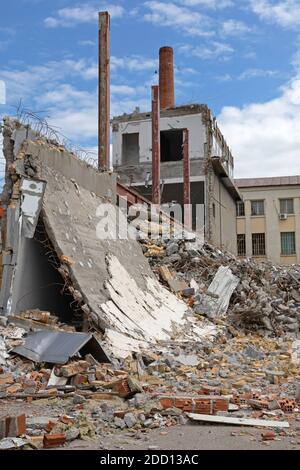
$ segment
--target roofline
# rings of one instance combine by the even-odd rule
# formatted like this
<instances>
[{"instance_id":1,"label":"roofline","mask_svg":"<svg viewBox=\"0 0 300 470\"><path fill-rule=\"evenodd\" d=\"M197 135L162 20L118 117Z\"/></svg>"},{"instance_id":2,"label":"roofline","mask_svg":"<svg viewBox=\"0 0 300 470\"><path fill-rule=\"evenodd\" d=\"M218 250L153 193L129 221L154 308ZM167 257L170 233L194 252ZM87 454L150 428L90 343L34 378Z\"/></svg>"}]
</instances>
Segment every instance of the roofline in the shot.
<instances>
[{"instance_id":1,"label":"roofline","mask_svg":"<svg viewBox=\"0 0 300 470\"><path fill-rule=\"evenodd\" d=\"M243 178L234 180L235 184L238 188L246 188L267 187L290 186L300 186L300 179L300 175L291 175L289 176L270 177L252 178ZM292 182L288 180L293 178L294 179L298 179L299 181Z\"/></svg>"},{"instance_id":2,"label":"roofline","mask_svg":"<svg viewBox=\"0 0 300 470\"><path fill-rule=\"evenodd\" d=\"M196 104L191 104L179 106L161 111L161 117L179 116L177 115L179 114L185 115L196 114L211 112L211 111L206 104L194 103ZM125 113L123 115L115 116L111 119L112 124L120 122L136 121L145 120L151 120L151 111L147 112L134 112L129 114Z\"/></svg>"}]
</instances>

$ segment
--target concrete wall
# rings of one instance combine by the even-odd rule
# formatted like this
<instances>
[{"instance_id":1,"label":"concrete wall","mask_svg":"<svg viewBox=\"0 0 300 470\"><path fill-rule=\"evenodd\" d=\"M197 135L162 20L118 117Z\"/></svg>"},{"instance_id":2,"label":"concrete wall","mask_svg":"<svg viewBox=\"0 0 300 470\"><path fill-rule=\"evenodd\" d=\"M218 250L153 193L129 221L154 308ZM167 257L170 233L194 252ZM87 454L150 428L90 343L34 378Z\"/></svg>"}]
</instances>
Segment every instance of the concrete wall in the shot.
<instances>
[{"instance_id":1,"label":"concrete wall","mask_svg":"<svg viewBox=\"0 0 300 470\"><path fill-rule=\"evenodd\" d=\"M113 131L113 166L118 167L125 164L122 160L122 138L123 134L128 134L139 133L139 153L140 157L139 162L141 164L151 163L152 159L152 138L151 117L150 119L118 123L118 130ZM161 131L176 129L183 129L188 128L190 133L189 135L190 143L190 160L204 158L204 145L206 141L206 129L202 122L202 114L193 114L191 115L184 115L169 117L162 117L160 123Z\"/></svg>"},{"instance_id":2,"label":"concrete wall","mask_svg":"<svg viewBox=\"0 0 300 470\"><path fill-rule=\"evenodd\" d=\"M121 183L122 183L128 186L139 186L144 185L148 174L149 176L148 185L152 184L152 163L148 163L142 165L122 168L122 167L117 169ZM167 184L167 183L183 181L183 161L178 162L167 162L161 163L161 181ZM195 181L204 177L205 167L205 159L193 160L190 163L190 167L191 181Z\"/></svg>"},{"instance_id":3,"label":"concrete wall","mask_svg":"<svg viewBox=\"0 0 300 470\"><path fill-rule=\"evenodd\" d=\"M236 207L235 202L217 175L210 175L213 179L212 188L213 186L213 193L208 197L210 206L209 215L210 213L211 243L234 254L237 252L236 235Z\"/></svg>"},{"instance_id":4,"label":"concrete wall","mask_svg":"<svg viewBox=\"0 0 300 470\"><path fill-rule=\"evenodd\" d=\"M286 264L300 263L300 186L276 186L272 187L240 188L245 204L245 217L237 217L237 234L246 234L246 252L247 256L252 256L252 233L265 233L266 243L266 257L263 258L259 257L258 260L267 259L275 263ZM296 256L283 256L281 253L281 232L295 232L296 236ZM287 220L283 221L279 220L280 206L280 199L294 198L294 214L288 216ZM251 216L251 200L264 200L265 204L265 216Z\"/></svg>"},{"instance_id":5,"label":"concrete wall","mask_svg":"<svg viewBox=\"0 0 300 470\"><path fill-rule=\"evenodd\" d=\"M37 165L39 174L42 178L43 167L47 166L58 172L67 178L75 181L77 185L94 193L98 196L109 200L114 204L116 201L116 175L111 173L102 173L97 171L86 163L64 149L56 146L51 146L42 141L36 142L29 142L25 144L24 151L26 154L31 155Z\"/></svg>"}]
</instances>

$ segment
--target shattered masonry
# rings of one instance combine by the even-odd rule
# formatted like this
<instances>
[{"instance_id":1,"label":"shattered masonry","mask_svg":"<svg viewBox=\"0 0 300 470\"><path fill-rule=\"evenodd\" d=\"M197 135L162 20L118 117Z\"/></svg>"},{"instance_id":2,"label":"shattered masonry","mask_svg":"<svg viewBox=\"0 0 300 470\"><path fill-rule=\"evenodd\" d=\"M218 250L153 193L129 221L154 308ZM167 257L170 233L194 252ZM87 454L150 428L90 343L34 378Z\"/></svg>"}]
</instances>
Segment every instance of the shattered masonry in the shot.
<instances>
[{"instance_id":1,"label":"shattered masonry","mask_svg":"<svg viewBox=\"0 0 300 470\"><path fill-rule=\"evenodd\" d=\"M5 315L17 314L28 309L50 310L62 315L62 319L70 321L71 311L66 319L63 314L65 303L53 305L53 300L66 296L86 325L92 325L105 334L107 345L118 355L125 358L130 350L139 350L140 345L169 339L175 324L183 325L187 308L185 304L159 284L153 275L138 243L132 240L98 240L96 236L97 218L97 207L104 202L116 203L116 182L115 175L97 172L53 142L48 142L16 122L6 119L4 137L6 143L5 153L9 166L6 178L6 192L8 197L6 234L4 232L4 266L1 308ZM52 248L51 258L48 264L55 265L56 274L46 269L46 257L42 257L38 237L34 234L36 226L43 231ZM63 287L49 292L45 286L60 283ZM7 141L14 142L13 146L7 145ZM60 295L63 289L65 296Z\"/></svg>"},{"instance_id":2,"label":"shattered masonry","mask_svg":"<svg viewBox=\"0 0 300 470\"><path fill-rule=\"evenodd\" d=\"M139 221L140 242L123 240L98 240L96 236L97 208L103 202L117 203L115 175L99 173L57 144L44 138L9 118L5 122L4 144L7 161L5 223L3 227L3 273L1 294L0 337L0 449L70 447L72 441L87 440L96 445L124 439L122 432L130 431L132 445L149 440L150 433L158 429L161 442L170 428L177 425L215 423L264 428L258 437L262 445L271 445L271 441L285 440L285 445L293 448L295 440L300 438L297 423L300 418L299 332L300 318L300 273L298 267L285 267L239 259L208 244L199 245L197 238L188 232L183 240L164 238L155 242L147 239L149 225L147 209L144 222ZM166 235L168 226L163 216L160 231ZM183 228L174 223L174 233Z\"/></svg>"}]
</instances>

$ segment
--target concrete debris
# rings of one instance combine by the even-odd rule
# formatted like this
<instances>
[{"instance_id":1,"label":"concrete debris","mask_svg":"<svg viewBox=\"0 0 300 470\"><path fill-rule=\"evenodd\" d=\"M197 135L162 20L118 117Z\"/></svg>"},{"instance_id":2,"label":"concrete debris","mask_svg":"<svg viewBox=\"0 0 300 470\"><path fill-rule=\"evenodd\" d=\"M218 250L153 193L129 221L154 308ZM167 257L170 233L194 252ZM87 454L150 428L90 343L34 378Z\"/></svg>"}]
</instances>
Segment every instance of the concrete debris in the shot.
<instances>
[{"instance_id":1,"label":"concrete debris","mask_svg":"<svg viewBox=\"0 0 300 470\"><path fill-rule=\"evenodd\" d=\"M148 240L148 221L129 217L133 229L139 233L139 240L99 239L96 234L99 221L96 215L101 204L111 202L120 217L127 217L116 206L116 176L97 172L56 143L29 132L30 140L25 140L23 128L6 119L4 135L10 168L6 176L6 199L5 242L0 310L5 319L0 321L0 448L52 448L70 445L70 441L101 439L106 434L129 433L140 439L158 427L163 434L171 426L184 426L192 421L269 427L288 436L297 436L297 423L300 419L299 330L300 323L299 268L260 264L251 259L240 260L207 244L201 244L197 236L188 233L181 239L175 236L184 230L175 222L171 234L165 217L160 231L160 219L153 221L162 237L155 240ZM21 401L23 413L16 416L10 410ZM262 440L274 439L273 433L263 433ZM45 186L31 187L28 182L45 182ZM29 202L22 206L21 187ZM110 231L113 224L110 218L107 223Z\"/></svg>"},{"instance_id":2,"label":"concrete debris","mask_svg":"<svg viewBox=\"0 0 300 470\"><path fill-rule=\"evenodd\" d=\"M168 281L162 273L171 273L173 278L177 277L195 290L195 295L191 295L187 302L197 315L213 320L218 316L226 316L226 321L236 327L270 337L286 334L291 338L295 338L299 332L300 322L300 302L295 299L294 293L299 291L298 277L300 273L300 269L296 267L279 266L268 263L258 263L252 259L238 259L227 252L222 252L206 243L198 249L196 255L186 248L187 243L183 240L177 241L179 258L173 259L165 255L168 245L174 241L161 239L157 242L164 251L164 255L158 258L150 256L148 258L153 269L168 286ZM148 253L148 242L142 242L143 250L146 256Z\"/></svg>"},{"instance_id":3,"label":"concrete debris","mask_svg":"<svg viewBox=\"0 0 300 470\"><path fill-rule=\"evenodd\" d=\"M190 413L188 416L191 420L206 422L222 424L236 425L245 426L256 426L271 427L283 429L284 428L289 428L289 423L282 421L276 421L252 419L235 418L227 417L212 416L200 415Z\"/></svg>"},{"instance_id":4,"label":"concrete debris","mask_svg":"<svg viewBox=\"0 0 300 470\"><path fill-rule=\"evenodd\" d=\"M19 438L5 438L0 441L0 450L10 450L15 449L22 448L26 445L27 441L23 439Z\"/></svg>"}]
</instances>

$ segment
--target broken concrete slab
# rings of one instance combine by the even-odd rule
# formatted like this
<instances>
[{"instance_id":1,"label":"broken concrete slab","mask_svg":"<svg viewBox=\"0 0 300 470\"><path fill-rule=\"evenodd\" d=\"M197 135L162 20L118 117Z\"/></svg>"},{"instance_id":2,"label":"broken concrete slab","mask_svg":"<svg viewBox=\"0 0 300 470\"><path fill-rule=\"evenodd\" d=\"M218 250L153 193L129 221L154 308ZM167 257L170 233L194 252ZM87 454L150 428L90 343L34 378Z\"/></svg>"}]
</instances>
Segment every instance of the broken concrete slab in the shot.
<instances>
[{"instance_id":1,"label":"broken concrete slab","mask_svg":"<svg viewBox=\"0 0 300 470\"><path fill-rule=\"evenodd\" d=\"M69 291L65 295L73 296L76 303L75 308L81 311L87 323L92 324L103 332L107 332L109 346L116 347L116 352L120 352L120 347L114 343L113 337L117 334L125 337L126 346L122 356L149 342L171 338L174 324L183 325L187 306L161 286L155 278L136 240L115 238L112 228L116 226L115 215L118 223L125 217L114 204L116 200L116 176L109 173L100 173L67 151L62 147L39 136L32 140L25 139L19 146L17 158L12 157L6 149L6 159L14 161L14 178L20 178L23 186L30 186L30 182L45 182L46 186L40 217L53 250L52 263L55 258L56 269ZM22 238L14 245L14 236L19 233L18 216L20 209L16 209L16 222L12 229L13 238L12 242L14 260L7 268L4 277L7 281L3 285L2 308L6 315L15 314L28 309L38 308L42 310L57 311L52 300L59 298L53 291L45 296L42 287L48 284L58 284L59 280L49 271L49 279L43 279L47 260L34 240ZM99 237L99 223L108 202L116 210L108 217L107 224L110 231L105 239ZM6 121L6 129L10 126L10 136L15 131L15 139L20 142L23 131L22 125L13 121ZM15 200L19 201L21 197L18 180L13 186ZM61 302L57 309L61 311L65 311ZM72 263L65 263L63 259L72 259Z\"/></svg>"},{"instance_id":2,"label":"broken concrete slab","mask_svg":"<svg viewBox=\"0 0 300 470\"><path fill-rule=\"evenodd\" d=\"M205 301L209 306L211 310L210 314L214 317L225 315L228 309L229 304L231 297L233 293L240 281L232 272L229 267L221 266L218 270L214 278L207 291L207 295L205 297Z\"/></svg>"},{"instance_id":3,"label":"broken concrete slab","mask_svg":"<svg viewBox=\"0 0 300 470\"><path fill-rule=\"evenodd\" d=\"M287 421L282 421L268 420L247 418L243 418L216 416L206 415L200 414L188 413L187 415L190 419L194 421L205 422L234 425L245 426L271 427L283 429L291 427Z\"/></svg>"}]
</instances>

